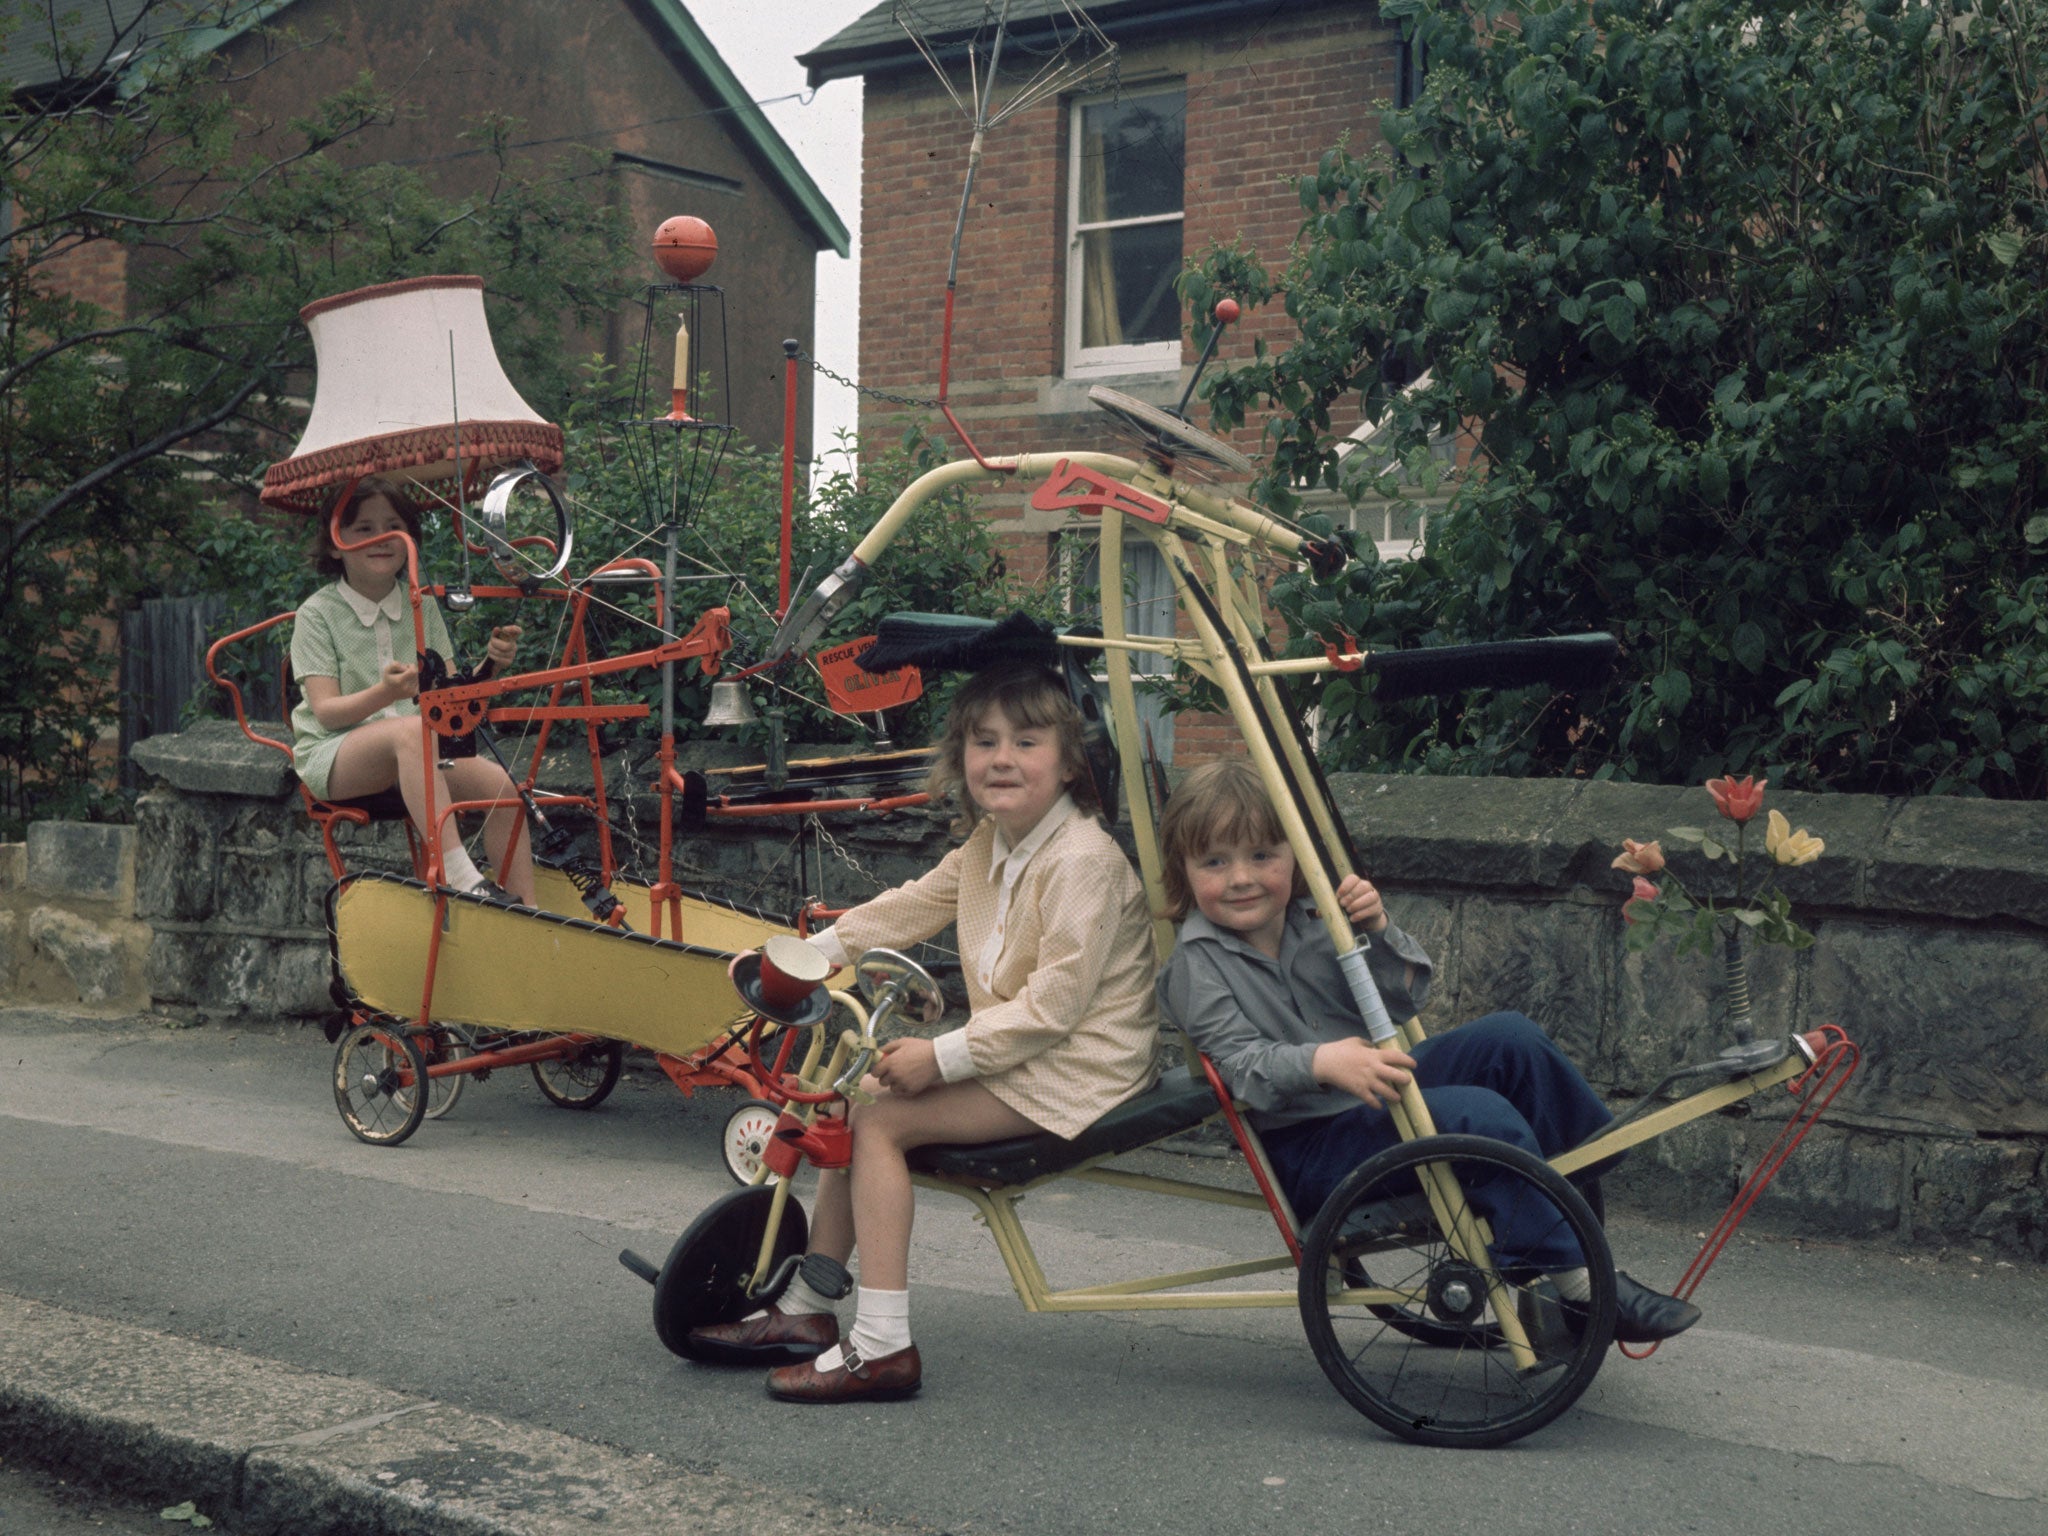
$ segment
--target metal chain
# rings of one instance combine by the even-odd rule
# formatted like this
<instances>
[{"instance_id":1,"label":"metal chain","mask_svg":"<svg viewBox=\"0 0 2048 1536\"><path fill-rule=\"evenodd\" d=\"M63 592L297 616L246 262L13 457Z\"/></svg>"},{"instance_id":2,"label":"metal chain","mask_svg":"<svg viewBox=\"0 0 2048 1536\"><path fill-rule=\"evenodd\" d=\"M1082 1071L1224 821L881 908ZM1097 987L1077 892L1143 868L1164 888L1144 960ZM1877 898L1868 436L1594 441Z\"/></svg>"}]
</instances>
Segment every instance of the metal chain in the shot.
<instances>
[{"instance_id":1,"label":"metal chain","mask_svg":"<svg viewBox=\"0 0 2048 1536\"><path fill-rule=\"evenodd\" d=\"M890 882L884 881L861 863L845 845L832 836L821 817L811 816L806 819L823 847L828 847L838 860L877 891L884 891L890 888ZM927 940L924 947L933 952L957 959L957 952ZM819 898L823 899L822 883L823 873L821 847Z\"/></svg>"},{"instance_id":2,"label":"metal chain","mask_svg":"<svg viewBox=\"0 0 2048 1536\"><path fill-rule=\"evenodd\" d=\"M934 399L924 399L895 394L862 384L831 369L800 349L796 355L798 360L807 364L817 373L859 394L893 404L929 410L940 409L939 402Z\"/></svg>"}]
</instances>

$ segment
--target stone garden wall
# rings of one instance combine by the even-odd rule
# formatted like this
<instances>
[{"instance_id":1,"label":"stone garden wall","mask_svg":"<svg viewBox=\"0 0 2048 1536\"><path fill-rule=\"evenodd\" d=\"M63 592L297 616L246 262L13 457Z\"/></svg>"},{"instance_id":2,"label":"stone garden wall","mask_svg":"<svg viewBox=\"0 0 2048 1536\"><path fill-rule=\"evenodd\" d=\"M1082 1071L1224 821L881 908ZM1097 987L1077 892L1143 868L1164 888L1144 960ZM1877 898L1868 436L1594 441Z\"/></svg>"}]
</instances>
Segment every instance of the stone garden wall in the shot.
<instances>
[{"instance_id":1,"label":"stone garden wall","mask_svg":"<svg viewBox=\"0 0 2048 1536\"><path fill-rule=\"evenodd\" d=\"M1798 914L1819 939L1809 952L1762 951L1751 968L1758 1033L1787 1033L1839 1022L1864 1047L1863 1067L1759 1209L1809 1229L1971 1244L2048 1259L2048 805L1783 794L1771 802L1828 843L1824 859L1784 874ZM1627 882L1607 866L1623 835L1647 840L1674 824L1704 825L1715 813L1703 791L1596 784L1338 775L1334 793L1396 918L1439 957L1438 983L1424 1022L1436 1030L1499 1008L1523 1011L1545 1024L1617 1106L1648 1091L1671 1067L1710 1056L1723 1045L1719 964L1628 953L1619 908ZM157 783L139 805L134 906L151 930L147 987L160 1004L214 1014L247 1010L312 1018L329 1010L322 906L328 871L279 755L247 743L228 725L144 741L135 756ZM946 846L943 816L915 811L881 819L839 816L807 847L786 820L731 824L681 841L676 858L685 883L780 910L815 892L843 905L928 867ZM1617 1193L1703 1214L1722 1205L1790 1107L1777 1091L1645 1146L1613 1180ZM404 868L403 833L389 825L355 838L351 859ZM1694 860L1673 865L1696 891L1726 868ZM573 789L567 765L544 781Z\"/></svg>"}]
</instances>

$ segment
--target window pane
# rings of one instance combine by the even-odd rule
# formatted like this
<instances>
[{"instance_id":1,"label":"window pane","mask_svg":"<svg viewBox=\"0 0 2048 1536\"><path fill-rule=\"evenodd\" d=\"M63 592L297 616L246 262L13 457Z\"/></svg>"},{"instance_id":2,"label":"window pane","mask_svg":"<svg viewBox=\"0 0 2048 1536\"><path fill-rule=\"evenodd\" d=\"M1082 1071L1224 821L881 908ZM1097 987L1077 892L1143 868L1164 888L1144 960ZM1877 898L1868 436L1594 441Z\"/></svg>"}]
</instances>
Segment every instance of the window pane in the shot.
<instances>
[{"instance_id":1,"label":"window pane","mask_svg":"<svg viewBox=\"0 0 2048 1536\"><path fill-rule=\"evenodd\" d=\"M1182 264L1182 224L1177 222L1092 232L1082 237L1082 346L1089 347L1139 344L1178 340L1180 333L1180 305L1174 282Z\"/></svg>"},{"instance_id":2,"label":"window pane","mask_svg":"<svg viewBox=\"0 0 2048 1536\"><path fill-rule=\"evenodd\" d=\"M1082 223L1178 212L1182 209L1185 120L1185 94L1176 90L1082 108L1080 204Z\"/></svg>"}]
</instances>

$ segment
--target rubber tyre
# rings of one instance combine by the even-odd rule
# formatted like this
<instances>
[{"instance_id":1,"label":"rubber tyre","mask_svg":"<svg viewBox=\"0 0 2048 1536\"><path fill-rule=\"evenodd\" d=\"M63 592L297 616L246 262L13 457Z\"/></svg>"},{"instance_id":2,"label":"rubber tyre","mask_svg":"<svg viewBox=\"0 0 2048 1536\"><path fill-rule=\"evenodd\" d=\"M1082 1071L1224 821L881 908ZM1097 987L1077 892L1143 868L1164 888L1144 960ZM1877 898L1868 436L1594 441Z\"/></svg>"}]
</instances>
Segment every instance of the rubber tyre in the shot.
<instances>
[{"instance_id":1,"label":"rubber tyre","mask_svg":"<svg viewBox=\"0 0 2048 1536\"><path fill-rule=\"evenodd\" d=\"M761 1152L781 1114L780 1107L763 1099L748 1099L738 1106L726 1120L721 1139L721 1153L728 1172L739 1185L751 1187L757 1182L762 1165Z\"/></svg>"},{"instance_id":2,"label":"rubber tyre","mask_svg":"<svg viewBox=\"0 0 2048 1536\"><path fill-rule=\"evenodd\" d=\"M780 1288L752 1296L747 1293L774 1196L772 1188L761 1186L728 1193L703 1211L672 1247L655 1283L653 1307L656 1334L672 1353L693 1359L686 1337L693 1328L734 1321L774 1301ZM772 1268L779 1269L785 1260L806 1250L807 1218L793 1196L787 1202L773 1251Z\"/></svg>"},{"instance_id":3,"label":"rubber tyre","mask_svg":"<svg viewBox=\"0 0 2048 1536\"><path fill-rule=\"evenodd\" d=\"M414 1036L421 1042L422 1054L430 1067L439 1062L464 1060L476 1054L473 1040L465 1029L451 1025L439 1025L423 1036ZM471 1074L461 1073L428 1078L429 1090L425 1119L438 1120L456 1108Z\"/></svg>"},{"instance_id":4,"label":"rubber tyre","mask_svg":"<svg viewBox=\"0 0 2048 1536\"><path fill-rule=\"evenodd\" d=\"M1552 1421L1582 1395L1603 1362L1615 1323L1615 1274L1605 1234L1578 1190L1539 1159L1509 1144L1482 1137L1449 1135L1404 1142L1362 1163L1333 1193L1305 1234L1298 1296L1304 1327L1318 1363L1342 1395L1381 1428L1415 1443L1444 1447L1490 1447L1512 1442ZM1467 1201L1474 1189L1514 1179L1548 1206L1553 1225L1576 1242L1585 1259L1591 1291L1584 1327L1570 1327L1527 1272L1506 1277L1524 1319L1537 1319L1538 1365L1528 1373L1515 1370L1487 1304L1467 1316L1441 1314L1433 1304L1345 1303L1339 1274L1364 1268L1379 1285L1426 1291L1466 1271L1425 1202L1416 1202L1417 1170L1426 1163L1449 1171Z\"/></svg>"},{"instance_id":5,"label":"rubber tyre","mask_svg":"<svg viewBox=\"0 0 2048 1536\"><path fill-rule=\"evenodd\" d=\"M359 1140L375 1146L395 1146L406 1140L423 1122L427 1098L415 1089L425 1078L425 1063L419 1047L405 1027L378 1023L359 1024L344 1033L337 1044L333 1077L334 1098L344 1123Z\"/></svg>"},{"instance_id":6,"label":"rubber tyre","mask_svg":"<svg viewBox=\"0 0 2048 1536\"><path fill-rule=\"evenodd\" d=\"M533 1077L544 1096L559 1107L590 1111L603 1103L617 1085L622 1071L624 1047L618 1040L593 1040L576 1055L563 1060L535 1061L530 1064Z\"/></svg>"}]
</instances>

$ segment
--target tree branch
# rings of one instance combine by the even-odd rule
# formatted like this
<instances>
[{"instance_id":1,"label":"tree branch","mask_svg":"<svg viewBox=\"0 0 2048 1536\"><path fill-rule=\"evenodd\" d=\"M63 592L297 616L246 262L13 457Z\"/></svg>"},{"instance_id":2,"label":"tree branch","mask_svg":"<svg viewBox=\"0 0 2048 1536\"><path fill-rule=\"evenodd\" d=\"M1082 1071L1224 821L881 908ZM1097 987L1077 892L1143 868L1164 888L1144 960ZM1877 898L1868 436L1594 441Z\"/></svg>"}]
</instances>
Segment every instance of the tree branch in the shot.
<instances>
[{"instance_id":1,"label":"tree branch","mask_svg":"<svg viewBox=\"0 0 2048 1536\"><path fill-rule=\"evenodd\" d=\"M177 426L121 454L66 487L9 531L4 559L9 562L52 517L132 467L158 455L174 445L213 428L232 415L262 385L268 365L269 359L253 368L250 376L222 405L202 419Z\"/></svg>"}]
</instances>

